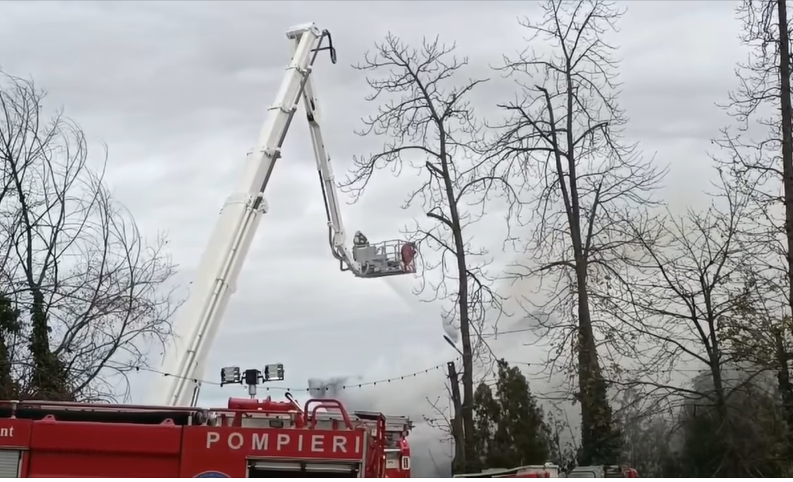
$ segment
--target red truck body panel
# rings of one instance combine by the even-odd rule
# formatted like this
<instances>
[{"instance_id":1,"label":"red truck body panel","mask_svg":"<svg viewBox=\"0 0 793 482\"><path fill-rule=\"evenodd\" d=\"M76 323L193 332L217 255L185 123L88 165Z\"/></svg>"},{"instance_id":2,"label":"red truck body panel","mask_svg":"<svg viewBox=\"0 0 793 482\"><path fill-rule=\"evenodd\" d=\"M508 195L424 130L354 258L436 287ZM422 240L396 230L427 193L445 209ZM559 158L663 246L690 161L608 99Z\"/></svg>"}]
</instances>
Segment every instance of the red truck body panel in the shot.
<instances>
[{"instance_id":1,"label":"red truck body panel","mask_svg":"<svg viewBox=\"0 0 793 482\"><path fill-rule=\"evenodd\" d=\"M246 461L256 459L318 461L338 461L359 462L363 460L365 455L364 446L368 435L365 428L350 431L266 429L254 429L219 427L215 428L201 427L184 427L183 431L181 477L194 477L199 474L213 471L227 474L231 477L246 477L247 466Z\"/></svg>"},{"instance_id":2,"label":"red truck body panel","mask_svg":"<svg viewBox=\"0 0 793 482\"><path fill-rule=\"evenodd\" d=\"M121 471L129 477L179 477L181 436L181 427L170 425L109 424L85 422L59 422L52 419L36 420L2 420L6 423L11 422L24 432L25 443L10 445L7 440L0 440L0 449L18 448L22 450L24 456L20 466L20 477L118 477Z\"/></svg>"},{"instance_id":3,"label":"red truck body panel","mask_svg":"<svg viewBox=\"0 0 793 482\"><path fill-rule=\"evenodd\" d=\"M249 477L255 472L257 477L295 476L298 472L306 476L381 477L409 477L409 452L406 439L399 442L408 451L407 470L386 470L386 423L383 414L369 414L362 418L350 417L337 401L323 401L314 407L341 409L339 414L303 410L295 404L280 405L267 401L260 404L269 411L230 409L205 410L155 407L112 406L49 402L0 402L0 477L70 477L198 478Z\"/></svg>"}]
</instances>

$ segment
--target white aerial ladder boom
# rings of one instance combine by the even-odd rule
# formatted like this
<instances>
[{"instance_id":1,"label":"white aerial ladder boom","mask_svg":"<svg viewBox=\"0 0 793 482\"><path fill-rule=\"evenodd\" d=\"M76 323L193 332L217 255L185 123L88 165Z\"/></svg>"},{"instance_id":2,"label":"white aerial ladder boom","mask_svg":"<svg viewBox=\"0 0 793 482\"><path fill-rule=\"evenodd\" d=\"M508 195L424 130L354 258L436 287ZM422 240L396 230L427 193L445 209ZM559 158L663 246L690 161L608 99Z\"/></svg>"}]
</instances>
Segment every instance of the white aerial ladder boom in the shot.
<instances>
[{"instance_id":1,"label":"white aerial ladder boom","mask_svg":"<svg viewBox=\"0 0 793 482\"><path fill-rule=\"evenodd\" d=\"M312 79L307 77L303 92L304 107L306 112L325 205L329 229L329 241L334 257L340 261L341 271L351 270L356 276L370 278L402 274L415 271L414 259L416 247L411 243L393 239L372 246L360 232L356 233L352 251L346 246L346 239L336 187L329 156L326 152L320 127L319 105L314 92Z\"/></svg>"},{"instance_id":2,"label":"white aerial ladder boom","mask_svg":"<svg viewBox=\"0 0 793 482\"><path fill-rule=\"evenodd\" d=\"M154 403L158 405L179 406L196 406L207 355L218 330L230 296L235 290L240 270L248 252L262 214L267 212L267 205L263 196L301 96L305 105L326 208L333 256L340 261L341 269L352 271L356 276L370 278L415 272L415 246L409 242L391 241L371 246L362 234L357 233L352 252L347 247L336 189L329 158L325 150L318 120L317 103L310 77L314 61L320 51L330 50L332 63L336 62L331 36L311 23L292 28L286 34L294 43L294 52L276 97L275 103L271 106L255 147L247 154L242 183L225 203L206 250L203 254L189 295L174 325L175 346L166 353L160 383L154 389ZM329 45L321 46L326 38Z\"/></svg>"}]
</instances>

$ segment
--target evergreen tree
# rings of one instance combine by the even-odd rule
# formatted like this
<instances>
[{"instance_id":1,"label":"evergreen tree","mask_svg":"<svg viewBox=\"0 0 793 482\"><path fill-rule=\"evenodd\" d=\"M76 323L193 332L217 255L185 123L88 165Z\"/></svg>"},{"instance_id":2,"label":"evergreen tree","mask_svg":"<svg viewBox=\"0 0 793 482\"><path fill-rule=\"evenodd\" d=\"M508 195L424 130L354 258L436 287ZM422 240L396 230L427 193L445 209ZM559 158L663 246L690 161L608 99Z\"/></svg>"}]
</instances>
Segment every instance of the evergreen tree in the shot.
<instances>
[{"instance_id":1,"label":"evergreen tree","mask_svg":"<svg viewBox=\"0 0 793 482\"><path fill-rule=\"evenodd\" d=\"M547 462L550 454L550 431L544 421L544 413L532 394L527 380L518 368L509 366L505 360L499 360L498 365L498 379L496 383L495 397L490 386L483 382L477 388L474 398L475 424L474 443L482 466L488 468L507 468L524 465L541 464Z\"/></svg>"}]
</instances>

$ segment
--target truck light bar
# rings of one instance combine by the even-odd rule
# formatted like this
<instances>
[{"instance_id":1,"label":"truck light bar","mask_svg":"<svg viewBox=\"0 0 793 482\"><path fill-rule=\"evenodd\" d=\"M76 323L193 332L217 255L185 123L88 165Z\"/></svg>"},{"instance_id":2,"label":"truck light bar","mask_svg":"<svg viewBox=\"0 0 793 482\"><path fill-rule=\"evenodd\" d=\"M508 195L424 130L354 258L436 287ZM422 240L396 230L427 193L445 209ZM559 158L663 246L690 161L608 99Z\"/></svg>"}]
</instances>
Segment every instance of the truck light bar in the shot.
<instances>
[{"instance_id":1,"label":"truck light bar","mask_svg":"<svg viewBox=\"0 0 793 482\"><path fill-rule=\"evenodd\" d=\"M237 384L241 383L241 373L239 367L225 367L221 369L221 386L229 384Z\"/></svg>"},{"instance_id":2,"label":"truck light bar","mask_svg":"<svg viewBox=\"0 0 793 482\"><path fill-rule=\"evenodd\" d=\"M244 384L248 387L248 392L251 398L256 398L257 386L260 382L281 381L285 380L285 372L283 363L267 364L261 372L258 368L241 370L240 367L225 367L221 369L221 379L220 386L231 384Z\"/></svg>"}]
</instances>

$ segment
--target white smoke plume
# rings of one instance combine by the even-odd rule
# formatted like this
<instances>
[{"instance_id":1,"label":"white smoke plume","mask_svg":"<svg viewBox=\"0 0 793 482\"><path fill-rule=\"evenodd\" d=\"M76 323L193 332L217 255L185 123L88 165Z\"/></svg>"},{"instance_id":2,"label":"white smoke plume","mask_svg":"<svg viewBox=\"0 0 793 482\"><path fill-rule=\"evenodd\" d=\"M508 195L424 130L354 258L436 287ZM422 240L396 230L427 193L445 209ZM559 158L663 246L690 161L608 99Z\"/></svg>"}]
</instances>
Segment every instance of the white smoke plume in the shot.
<instances>
[{"instance_id":1,"label":"white smoke plume","mask_svg":"<svg viewBox=\"0 0 793 482\"><path fill-rule=\"evenodd\" d=\"M459 333L458 329L454 325L454 319L445 311L441 313L442 328L446 336L455 344L457 344L459 340Z\"/></svg>"},{"instance_id":2,"label":"white smoke plume","mask_svg":"<svg viewBox=\"0 0 793 482\"><path fill-rule=\"evenodd\" d=\"M409 436L412 452L412 477L449 477L451 473L451 445L440 440L442 434L432 427L424 420L428 402L421 399L422 394L429 394L433 392L433 386L443 386L442 372L435 372L430 380L418 385L418 378L412 388L397 384L377 390L373 387L367 390L343 389L346 384L355 385L356 379L340 377L328 379L309 379L308 384L312 398L333 398L339 400L350 413L357 410L368 411L379 411L387 415L398 415L410 417L415 427ZM399 396L400 391L403 396Z\"/></svg>"},{"instance_id":3,"label":"white smoke plume","mask_svg":"<svg viewBox=\"0 0 793 482\"><path fill-rule=\"evenodd\" d=\"M409 280L386 278L387 284L409 308L407 316L440 320L442 329L433 333L429 329L426 336L385 352L378 359L346 376L327 378L313 378L308 381L311 396L317 398L335 398L342 402L348 411L363 410L410 417L415 426L409 437L413 456L413 476L418 477L449 477L453 448L446 434L427 423L426 419L432 419L434 424L442 423L443 417L450 417L451 411L445 365L459 355L441 338L444 334L455 344L459 342L459 332L452 317L445 315L440 303L423 303L412 293ZM573 426L572 431L577 433L578 410L559 393L563 380L543 375L549 347L543 345L533 331L537 324L537 317L525 316L523 309L514 304L506 309L515 316L500 319L498 330L500 335L484 338L492 354L521 368L529 381L532 390L546 410L554 412L561 410ZM514 283L499 287L501 295L515 299L533 295L537 283L533 280ZM390 381L358 388L357 383L389 377L395 377ZM438 368L402 380L400 376L421 371L433 366ZM439 414L433 404L444 413ZM478 380L486 374L477 374Z\"/></svg>"},{"instance_id":4,"label":"white smoke plume","mask_svg":"<svg viewBox=\"0 0 793 482\"><path fill-rule=\"evenodd\" d=\"M403 349L397 356L385 357L360 370L355 376L327 378L313 378L308 381L311 396L317 398L335 398L342 402L349 411L361 410L379 411L387 415L409 416L416 426L409 436L413 457L413 472L415 477L440 477L449 476L453 446L445 440L446 434L431 426L425 419L433 419L435 423L441 422L442 417L452 415L448 396L445 363L458 355L442 340L439 332L437 337ZM557 388L559 384L540 374L546 356L545 348L537 346L535 337L531 331L514 331L529 328L531 317L503 322L501 329L512 333L487 340L493 353L520 367L529 380L533 391L547 411L563 410L571 422L577 419L577 410L568 402L558 400ZM357 388L357 383L381 378L385 376L409 374L431 366L440 366L426 373L399 380L398 376L388 382ZM430 403L435 403L446 414L439 414Z\"/></svg>"}]
</instances>

